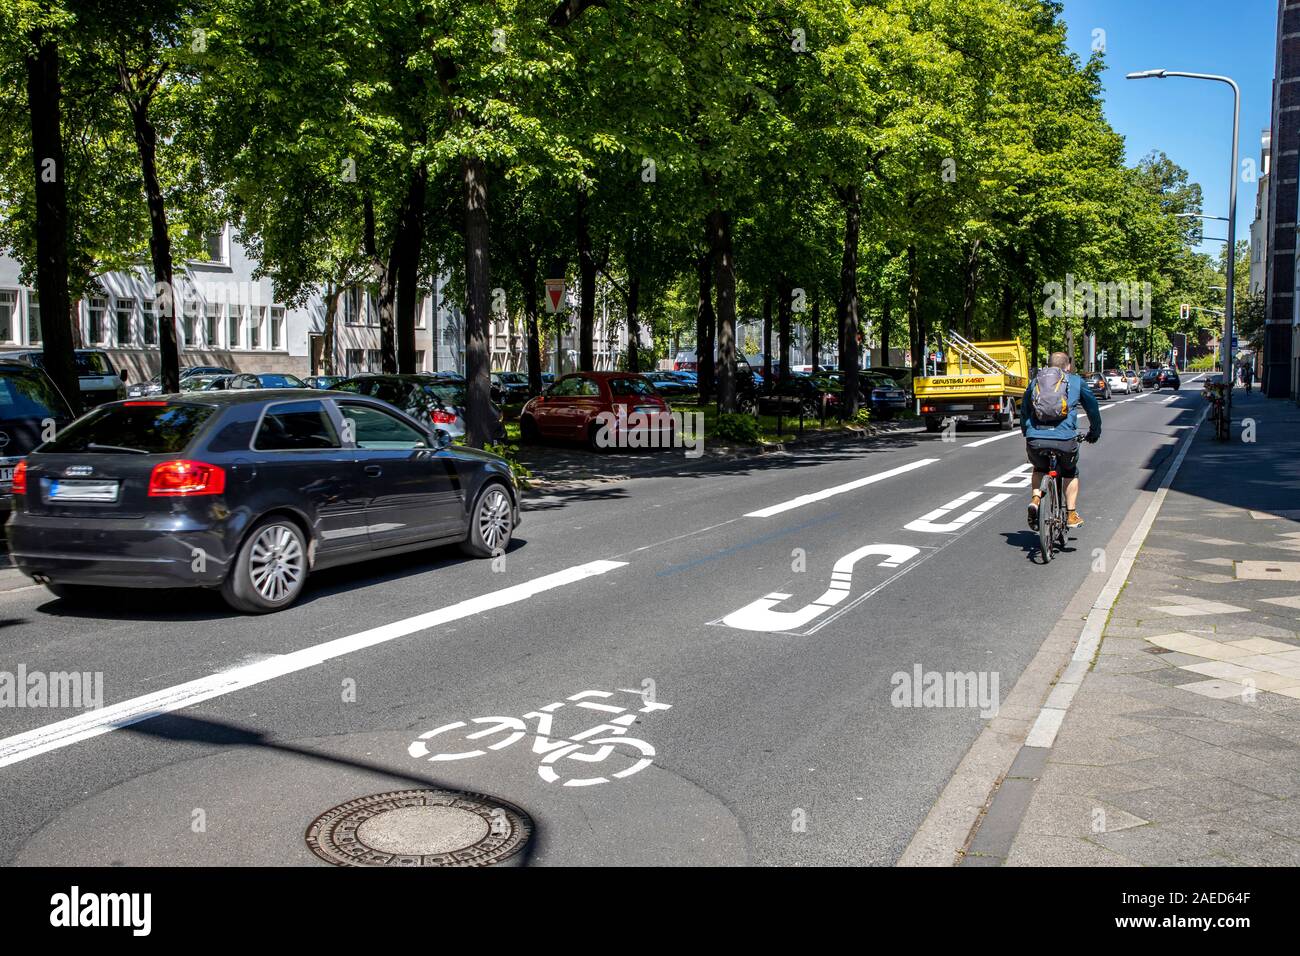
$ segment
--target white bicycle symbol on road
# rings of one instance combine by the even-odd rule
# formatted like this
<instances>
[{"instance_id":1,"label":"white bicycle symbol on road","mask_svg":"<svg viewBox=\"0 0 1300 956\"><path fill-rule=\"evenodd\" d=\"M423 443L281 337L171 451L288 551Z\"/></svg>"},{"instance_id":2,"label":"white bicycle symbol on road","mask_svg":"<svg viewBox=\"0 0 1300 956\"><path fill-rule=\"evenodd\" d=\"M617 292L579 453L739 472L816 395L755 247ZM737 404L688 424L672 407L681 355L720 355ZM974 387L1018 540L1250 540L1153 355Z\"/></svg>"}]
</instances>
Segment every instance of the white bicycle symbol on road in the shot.
<instances>
[{"instance_id":1,"label":"white bicycle symbol on road","mask_svg":"<svg viewBox=\"0 0 1300 956\"><path fill-rule=\"evenodd\" d=\"M615 696L612 692L586 690L519 717L489 716L446 724L422 734L407 748L410 756L435 762L469 759L508 748L529 734L528 721L536 721L532 752L541 756L538 775L549 784L564 779L562 785L568 787L590 786L628 777L650 766L656 753L654 747L646 741L625 735L637 716L670 709L671 705L646 700L640 691L619 688L619 692L639 697L642 705L634 711L605 701ZM603 723L565 738L551 739L554 714L567 703L614 716ZM578 764L600 764L616 753L633 762L629 765L606 776L570 777L580 771ZM442 747L466 743L473 749L434 752L430 743L441 737L433 746ZM468 733L452 734L465 728L472 728Z\"/></svg>"}]
</instances>

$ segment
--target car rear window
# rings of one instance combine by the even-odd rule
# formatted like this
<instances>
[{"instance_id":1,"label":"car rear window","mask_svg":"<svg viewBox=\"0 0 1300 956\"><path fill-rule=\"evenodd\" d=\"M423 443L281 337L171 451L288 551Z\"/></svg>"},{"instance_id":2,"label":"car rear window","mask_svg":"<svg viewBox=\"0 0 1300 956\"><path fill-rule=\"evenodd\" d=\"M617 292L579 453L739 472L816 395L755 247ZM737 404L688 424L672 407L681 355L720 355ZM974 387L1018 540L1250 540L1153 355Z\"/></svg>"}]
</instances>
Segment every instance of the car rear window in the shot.
<instances>
[{"instance_id":1,"label":"car rear window","mask_svg":"<svg viewBox=\"0 0 1300 956\"><path fill-rule=\"evenodd\" d=\"M64 401L43 373L35 370L7 370L0 377L0 420L23 420L53 418L67 419L72 417Z\"/></svg>"},{"instance_id":2,"label":"car rear window","mask_svg":"<svg viewBox=\"0 0 1300 956\"><path fill-rule=\"evenodd\" d=\"M74 352L74 359L78 376L98 376L115 374L103 353L99 352ZM44 356L42 352L29 353L29 362L37 368L44 368Z\"/></svg>"},{"instance_id":3,"label":"car rear window","mask_svg":"<svg viewBox=\"0 0 1300 956\"><path fill-rule=\"evenodd\" d=\"M614 378L609 380L609 387L612 395L618 396L627 395L654 395L655 393L652 385L643 378Z\"/></svg>"},{"instance_id":4,"label":"car rear window","mask_svg":"<svg viewBox=\"0 0 1300 956\"><path fill-rule=\"evenodd\" d=\"M111 453L124 449L151 454L175 453L188 447L216 410L213 406L162 401L140 401L98 407L69 426L52 441L43 446L42 451L73 453Z\"/></svg>"}]
</instances>

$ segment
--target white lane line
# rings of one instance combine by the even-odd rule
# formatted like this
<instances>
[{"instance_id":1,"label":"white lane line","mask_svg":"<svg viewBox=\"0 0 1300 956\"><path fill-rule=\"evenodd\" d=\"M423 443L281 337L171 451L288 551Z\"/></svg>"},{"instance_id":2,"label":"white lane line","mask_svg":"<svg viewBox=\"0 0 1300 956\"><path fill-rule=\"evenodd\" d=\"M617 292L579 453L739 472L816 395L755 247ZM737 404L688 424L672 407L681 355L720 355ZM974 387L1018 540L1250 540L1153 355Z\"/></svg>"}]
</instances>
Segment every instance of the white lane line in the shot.
<instances>
[{"instance_id":1,"label":"white lane line","mask_svg":"<svg viewBox=\"0 0 1300 956\"><path fill-rule=\"evenodd\" d=\"M979 440L962 446L968 448L975 448L1008 438L1017 436L1024 437L1018 428L1013 431L1011 431L988 438Z\"/></svg>"},{"instance_id":2,"label":"white lane line","mask_svg":"<svg viewBox=\"0 0 1300 956\"><path fill-rule=\"evenodd\" d=\"M936 463L941 459L926 458L892 469L839 485L801 496L785 502L745 514L744 517L768 517L778 514L841 494Z\"/></svg>"},{"instance_id":3,"label":"white lane line","mask_svg":"<svg viewBox=\"0 0 1300 956\"><path fill-rule=\"evenodd\" d=\"M118 703L0 740L0 768L42 754L254 685L280 677L362 649L382 644L411 634L533 597L537 594L626 566L626 561L593 561L409 618L285 654L271 657Z\"/></svg>"},{"instance_id":4,"label":"white lane line","mask_svg":"<svg viewBox=\"0 0 1300 956\"><path fill-rule=\"evenodd\" d=\"M1041 709L1025 741L1025 747L1050 748L1053 744L1074 695L1089 669L1098 649L1110 612L1130 573L1135 560L1156 518L1171 485L1195 438L1196 429L1209 411L1205 407L1184 440L1139 523L1117 561L1106 584L1094 602L1085 622L1070 663L1057 682L1053 691Z\"/></svg>"}]
</instances>

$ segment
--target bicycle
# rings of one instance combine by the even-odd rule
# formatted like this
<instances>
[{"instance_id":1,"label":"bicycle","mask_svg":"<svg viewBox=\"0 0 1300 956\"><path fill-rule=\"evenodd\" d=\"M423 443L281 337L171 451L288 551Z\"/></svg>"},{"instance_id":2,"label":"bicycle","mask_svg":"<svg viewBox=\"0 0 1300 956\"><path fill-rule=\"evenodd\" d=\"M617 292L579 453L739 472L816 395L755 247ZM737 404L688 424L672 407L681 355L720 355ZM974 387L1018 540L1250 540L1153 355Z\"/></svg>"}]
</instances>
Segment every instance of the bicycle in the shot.
<instances>
[{"instance_id":1,"label":"bicycle","mask_svg":"<svg viewBox=\"0 0 1300 956\"><path fill-rule=\"evenodd\" d=\"M1223 382L1207 381L1202 392L1211 404L1209 418L1216 438L1221 441L1227 441L1230 437L1230 415L1227 404L1227 394L1231 386Z\"/></svg>"},{"instance_id":2,"label":"bicycle","mask_svg":"<svg viewBox=\"0 0 1300 956\"><path fill-rule=\"evenodd\" d=\"M1040 548L1040 557L1043 564L1050 563L1056 551L1063 551L1066 545L1068 529L1068 509L1065 498L1064 481L1058 470L1058 451L1049 451L1049 468L1040 485L1040 493L1038 519L1038 529ZM1083 442L1079 441L1078 448L1082 448Z\"/></svg>"},{"instance_id":3,"label":"bicycle","mask_svg":"<svg viewBox=\"0 0 1300 956\"><path fill-rule=\"evenodd\" d=\"M587 698L610 699L614 693L594 690L583 691L517 718L501 716L482 717L450 723L421 734L407 749L410 756L435 762L468 759L505 749L529 735L528 720L536 720L532 752L541 756L537 774L547 783L556 782L578 769L562 761L570 760L588 764L604 762L621 749L634 751L623 756L632 761L629 766L605 776L565 779L562 787L590 786L628 777L650 766L656 753L655 748L644 740L626 736L628 728L637 721L637 715L670 709L671 705L647 700L639 690L619 689L623 692L641 697L643 706L632 713L622 706L594 701ZM566 737L551 740L554 714L567 704L574 703L577 707L617 715L606 722ZM457 739L472 745L473 749L433 752L427 742L472 724L479 726ZM491 743L485 741L494 737L500 738ZM445 745L451 742L449 738L439 743Z\"/></svg>"}]
</instances>

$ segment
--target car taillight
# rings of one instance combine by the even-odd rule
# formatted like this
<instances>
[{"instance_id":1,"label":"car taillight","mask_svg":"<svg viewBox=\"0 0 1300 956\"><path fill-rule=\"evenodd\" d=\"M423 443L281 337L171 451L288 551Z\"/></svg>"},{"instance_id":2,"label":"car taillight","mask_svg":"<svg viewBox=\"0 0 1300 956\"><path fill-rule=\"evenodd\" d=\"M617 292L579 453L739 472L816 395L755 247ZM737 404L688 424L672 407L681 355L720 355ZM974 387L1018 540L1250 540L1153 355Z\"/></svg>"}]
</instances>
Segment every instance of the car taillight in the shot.
<instances>
[{"instance_id":1,"label":"car taillight","mask_svg":"<svg viewBox=\"0 0 1300 956\"><path fill-rule=\"evenodd\" d=\"M26 461L24 460L18 463L14 470L12 481L12 493L16 495L25 495L26 491L26 472L27 468Z\"/></svg>"},{"instance_id":2,"label":"car taillight","mask_svg":"<svg viewBox=\"0 0 1300 956\"><path fill-rule=\"evenodd\" d=\"M223 494L225 485L225 471L221 467L201 462L188 460L173 460L159 463L152 469L148 491L148 496L198 496Z\"/></svg>"},{"instance_id":3,"label":"car taillight","mask_svg":"<svg viewBox=\"0 0 1300 956\"><path fill-rule=\"evenodd\" d=\"M457 416L453 413L439 409L431 411L431 421L435 424L454 424Z\"/></svg>"},{"instance_id":4,"label":"car taillight","mask_svg":"<svg viewBox=\"0 0 1300 956\"><path fill-rule=\"evenodd\" d=\"M142 406L149 407L163 407L169 404L165 401L128 401L123 404L129 407L138 407Z\"/></svg>"}]
</instances>

